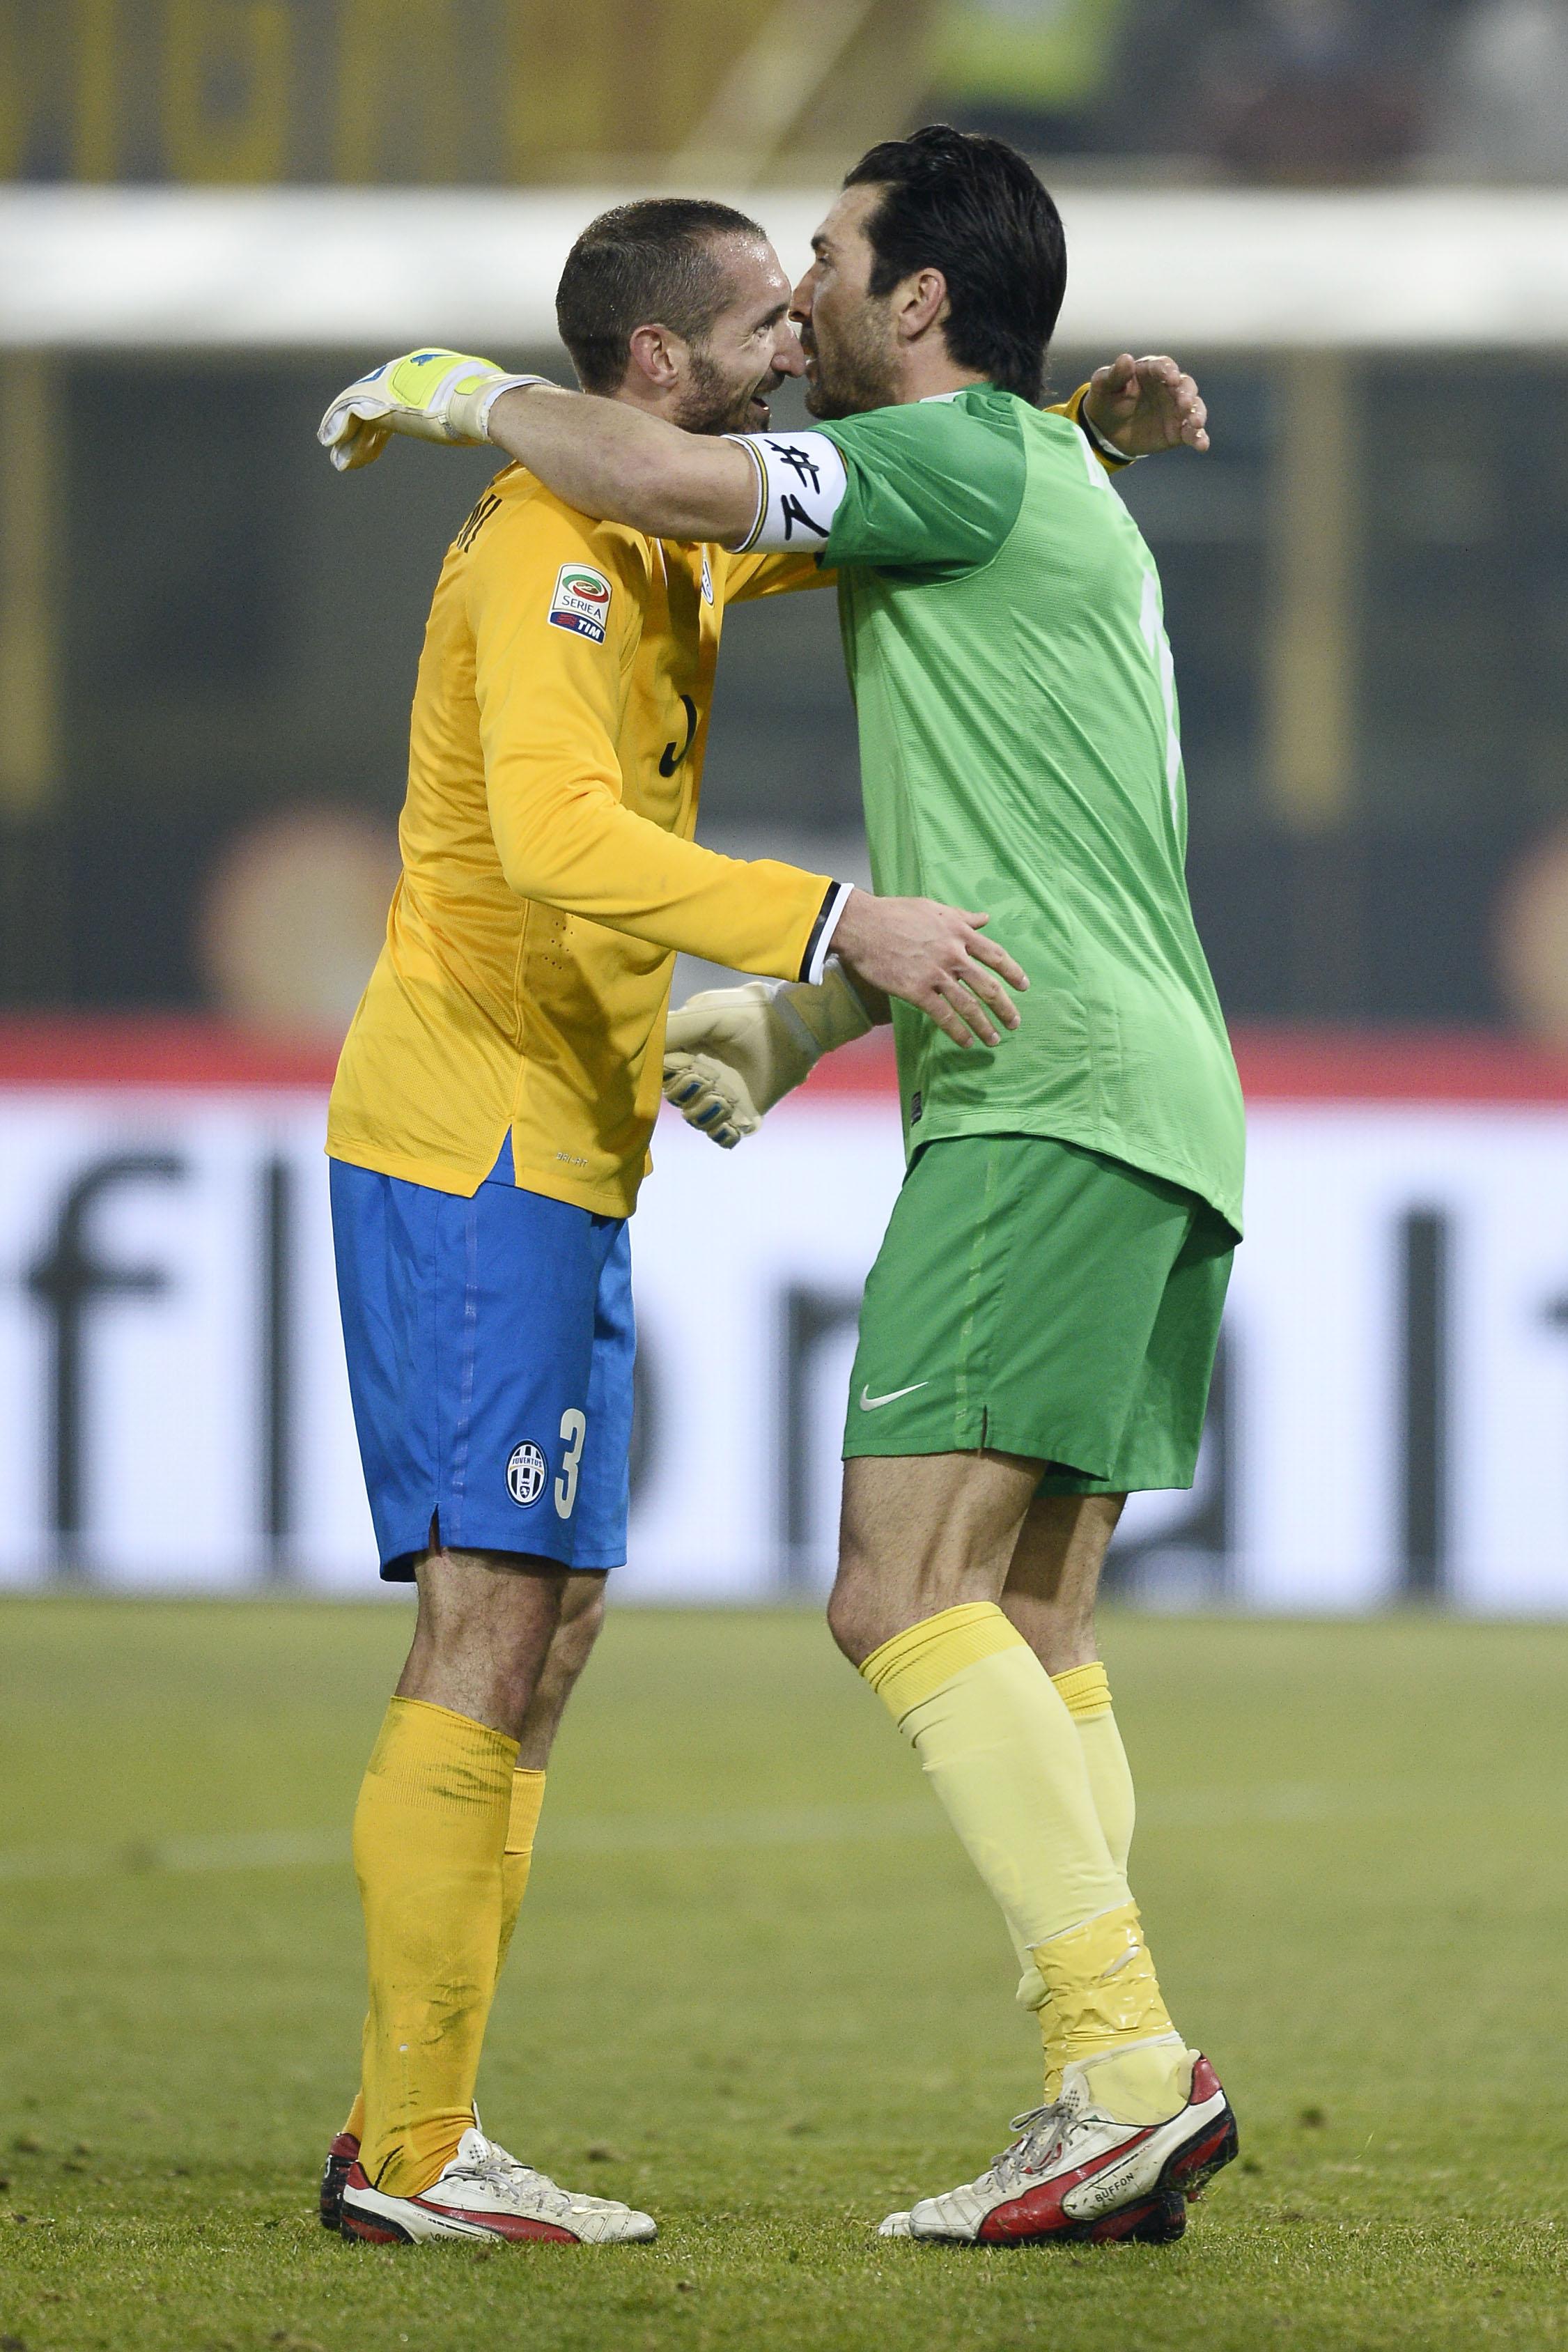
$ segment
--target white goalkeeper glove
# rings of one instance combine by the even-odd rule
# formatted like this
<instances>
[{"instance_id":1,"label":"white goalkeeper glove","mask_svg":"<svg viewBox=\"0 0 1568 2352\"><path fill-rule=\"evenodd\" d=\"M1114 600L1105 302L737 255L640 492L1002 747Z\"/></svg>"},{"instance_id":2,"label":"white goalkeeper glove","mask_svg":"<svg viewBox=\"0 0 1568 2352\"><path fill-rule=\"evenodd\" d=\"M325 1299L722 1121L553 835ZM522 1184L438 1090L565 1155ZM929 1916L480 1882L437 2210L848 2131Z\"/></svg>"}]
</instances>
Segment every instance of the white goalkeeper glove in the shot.
<instances>
[{"instance_id":1,"label":"white goalkeeper glove","mask_svg":"<svg viewBox=\"0 0 1568 2352\"><path fill-rule=\"evenodd\" d=\"M330 404L318 429L318 437L337 470L352 470L373 462L393 433L468 446L485 444L489 406L503 390L550 381L536 375L508 374L484 359L434 348L406 354L382 364L350 384Z\"/></svg>"},{"instance_id":2,"label":"white goalkeeper glove","mask_svg":"<svg viewBox=\"0 0 1568 2352\"><path fill-rule=\"evenodd\" d=\"M821 1055L867 1033L874 1018L841 961L829 958L821 984L754 980L737 987L701 992L669 1016L664 1063L664 1093L686 1120L727 1150L755 1131L775 1103L804 1080Z\"/></svg>"}]
</instances>

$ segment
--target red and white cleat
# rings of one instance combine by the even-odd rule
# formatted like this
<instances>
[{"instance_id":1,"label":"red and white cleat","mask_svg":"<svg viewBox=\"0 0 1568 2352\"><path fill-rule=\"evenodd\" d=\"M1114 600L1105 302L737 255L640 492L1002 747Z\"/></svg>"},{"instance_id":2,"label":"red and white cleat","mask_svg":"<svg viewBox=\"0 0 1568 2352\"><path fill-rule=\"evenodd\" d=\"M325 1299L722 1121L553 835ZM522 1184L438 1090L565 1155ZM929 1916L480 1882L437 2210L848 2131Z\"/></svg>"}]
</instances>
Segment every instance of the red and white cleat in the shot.
<instances>
[{"instance_id":1,"label":"red and white cleat","mask_svg":"<svg viewBox=\"0 0 1568 2352\"><path fill-rule=\"evenodd\" d=\"M657 2234L653 2219L620 2202L573 2194L518 2161L472 2126L463 2134L457 2153L429 2188L414 2198L397 2198L372 2188L356 2159L351 2165L342 2188L340 2230L344 2238L377 2244L412 2243L436 2237L599 2244L647 2242Z\"/></svg>"},{"instance_id":2,"label":"red and white cleat","mask_svg":"<svg viewBox=\"0 0 1568 2352\"><path fill-rule=\"evenodd\" d=\"M1238 2153L1236 2119L1208 2061L1197 2056L1186 2105L1166 2122L1143 2126L1119 2121L1095 2105L1083 2064L1067 2066L1060 2100L1015 2120L1019 2136L979 2179L884 2219L879 2234L926 2241L1000 2245L1059 2241L1168 2242L1183 2235L1186 2199L1199 2195L1211 2176Z\"/></svg>"},{"instance_id":3,"label":"red and white cleat","mask_svg":"<svg viewBox=\"0 0 1568 2352\"><path fill-rule=\"evenodd\" d=\"M343 2189L350 2170L359 2156L361 2142L355 2135L345 2131L338 2134L331 2142L321 2177L319 2194L319 2216L322 2227L336 2233L340 2228Z\"/></svg>"}]
</instances>

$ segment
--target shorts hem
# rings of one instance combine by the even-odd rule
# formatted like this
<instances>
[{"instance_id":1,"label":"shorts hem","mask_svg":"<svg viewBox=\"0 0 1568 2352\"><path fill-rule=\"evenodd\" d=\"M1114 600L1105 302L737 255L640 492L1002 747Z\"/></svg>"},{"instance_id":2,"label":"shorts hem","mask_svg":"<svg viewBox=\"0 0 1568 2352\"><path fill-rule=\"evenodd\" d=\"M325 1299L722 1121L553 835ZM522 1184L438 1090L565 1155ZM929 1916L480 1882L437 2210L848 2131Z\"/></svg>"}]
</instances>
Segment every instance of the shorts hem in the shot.
<instances>
[{"instance_id":1,"label":"shorts hem","mask_svg":"<svg viewBox=\"0 0 1568 2352\"><path fill-rule=\"evenodd\" d=\"M948 1453L1002 1452L1070 1469L1073 1475L1104 1484L1110 1475L1072 1461L1069 1450L1048 1440L1038 1440L1032 1433L1021 1439L1015 1427L998 1427L997 1416L986 1407L956 1416L952 1432L943 1434L929 1428L912 1432L901 1438L890 1432L883 1442L874 1442L874 1433L864 1433L873 1442L856 1444L847 1432L842 1458L893 1458Z\"/></svg>"},{"instance_id":2,"label":"shorts hem","mask_svg":"<svg viewBox=\"0 0 1568 2352\"><path fill-rule=\"evenodd\" d=\"M1147 1453L1130 1463L1113 1459L1103 1470L1075 1460L1070 1448L1037 1441L1031 1433L1019 1440L1016 1423L1004 1432L998 1429L995 1417L990 1417L987 1444L990 1448L1042 1461L1047 1465L1041 1478L1041 1491L1061 1493L1122 1493L1186 1490L1196 1482L1197 1447L1189 1460L1156 1459L1151 1462Z\"/></svg>"},{"instance_id":3,"label":"shorts hem","mask_svg":"<svg viewBox=\"0 0 1568 2352\"><path fill-rule=\"evenodd\" d=\"M569 1545L565 1554L545 1542L520 1543L514 1539L506 1541L486 1540L465 1533L460 1538L444 1538L436 1549L488 1553L548 1560L553 1565L569 1570L575 1564ZM423 1538L419 1542L382 1556L379 1569L380 1580L404 1583L415 1582L413 1562L433 1548Z\"/></svg>"},{"instance_id":4,"label":"shorts hem","mask_svg":"<svg viewBox=\"0 0 1568 2352\"><path fill-rule=\"evenodd\" d=\"M1104 1486L1112 1476L1113 1465L1100 1468L1075 1457L1074 1448L1055 1438L1040 1435L1032 1429L1020 1429L1018 1424L1002 1423L995 1413L987 1413L987 1448L1041 1462L1048 1475L1051 1468L1082 1480Z\"/></svg>"},{"instance_id":5,"label":"shorts hem","mask_svg":"<svg viewBox=\"0 0 1568 2352\"><path fill-rule=\"evenodd\" d=\"M1049 1470L1042 1477L1039 1492L1045 1494L1102 1494L1130 1495L1139 1493L1190 1491L1196 1483L1196 1473L1184 1477L1160 1473L1115 1474L1097 1480L1077 1473L1054 1476Z\"/></svg>"},{"instance_id":6,"label":"shorts hem","mask_svg":"<svg viewBox=\"0 0 1568 2352\"><path fill-rule=\"evenodd\" d=\"M846 1427L841 1458L881 1458L982 1451L986 1444L984 1413L956 1410L951 1423L940 1428L928 1420L901 1433L892 1429L858 1427L852 1419Z\"/></svg>"}]
</instances>

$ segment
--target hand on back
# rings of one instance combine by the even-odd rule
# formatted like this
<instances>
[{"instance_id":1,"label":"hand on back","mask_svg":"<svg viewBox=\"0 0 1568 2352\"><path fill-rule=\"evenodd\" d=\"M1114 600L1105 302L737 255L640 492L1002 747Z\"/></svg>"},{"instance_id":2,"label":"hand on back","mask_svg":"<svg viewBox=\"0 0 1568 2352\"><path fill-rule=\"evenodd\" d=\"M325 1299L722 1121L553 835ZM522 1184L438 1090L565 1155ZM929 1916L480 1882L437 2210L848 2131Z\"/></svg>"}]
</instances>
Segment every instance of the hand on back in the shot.
<instances>
[{"instance_id":1,"label":"hand on back","mask_svg":"<svg viewBox=\"0 0 1568 2352\"><path fill-rule=\"evenodd\" d=\"M856 889L850 897L833 936L833 950L863 982L916 1006L959 1045L998 1044L1000 1031L1017 1029L1020 1016L1007 990L1027 990L1029 978L1005 949L981 935L987 914L957 909L924 898L878 898Z\"/></svg>"}]
</instances>

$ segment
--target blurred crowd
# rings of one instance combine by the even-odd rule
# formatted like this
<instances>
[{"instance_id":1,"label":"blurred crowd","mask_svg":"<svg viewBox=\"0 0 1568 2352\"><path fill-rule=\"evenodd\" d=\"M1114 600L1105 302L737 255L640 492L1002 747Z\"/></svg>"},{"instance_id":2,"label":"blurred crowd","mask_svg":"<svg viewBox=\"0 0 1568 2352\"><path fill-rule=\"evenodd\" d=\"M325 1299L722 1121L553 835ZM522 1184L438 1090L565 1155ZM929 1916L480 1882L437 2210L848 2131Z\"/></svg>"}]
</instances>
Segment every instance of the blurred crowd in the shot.
<instances>
[{"instance_id":1,"label":"blurred crowd","mask_svg":"<svg viewBox=\"0 0 1568 2352\"><path fill-rule=\"evenodd\" d=\"M1375 182L1396 176L1537 183L1568 179L1568 0L942 0L932 18L928 110L1054 157L1145 157L1160 169L1291 185Z\"/></svg>"},{"instance_id":2,"label":"blurred crowd","mask_svg":"<svg viewBox=\"0 0 1568 2352\"><path fill-rule=\"evenodd\" d=\"M849 155L913 121L937 117L998 131L1061 170L1270 184L1374 184L1396 177L1524 184L1568 180L1568 0L580 0L578 40L560 40L555 0L269 0L266 7L208 0L0 0L0 179L265 184L552 184L707 174L735 184L829 178Z\"/></svg>"}]
</instances>

